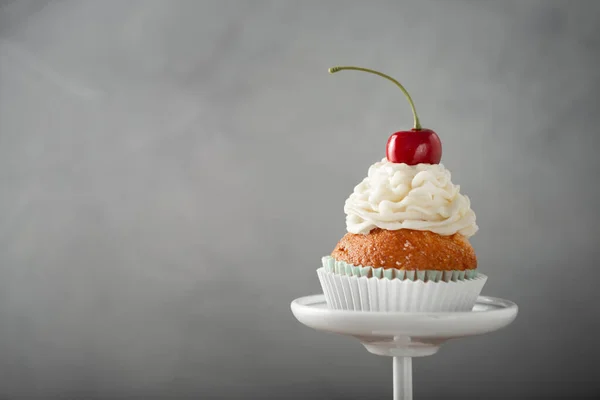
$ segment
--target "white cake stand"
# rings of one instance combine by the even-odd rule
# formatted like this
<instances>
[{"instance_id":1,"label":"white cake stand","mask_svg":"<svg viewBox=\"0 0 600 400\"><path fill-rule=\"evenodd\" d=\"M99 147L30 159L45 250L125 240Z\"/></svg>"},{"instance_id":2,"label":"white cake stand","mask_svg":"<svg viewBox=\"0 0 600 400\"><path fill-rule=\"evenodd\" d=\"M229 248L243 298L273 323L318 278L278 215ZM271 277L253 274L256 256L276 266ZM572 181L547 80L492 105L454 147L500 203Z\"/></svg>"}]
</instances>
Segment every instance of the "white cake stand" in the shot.
<instances>
[{"instance_id":1,"label":"white cake stand","mask_svg":"<svg viewBox=\"0 0 600 400\"><path fill-rule=\"evenodd\" d=\"M435 354L443 343L451 339L483 334L495 331L509 325L516 317L518 310L517 305L510 301L498 298L483 296L479 297L472 311L466 312L414 313L388 312L372 312L335 310L328 308L324 295L313 295L296 299L291 304L292 313L301 323L317 330L331 332L354 337L361 341L367 350L376 355L393 357L393 376L394 400L412 400L412 357L429 356Z\"/></svg>"}]
</instances>

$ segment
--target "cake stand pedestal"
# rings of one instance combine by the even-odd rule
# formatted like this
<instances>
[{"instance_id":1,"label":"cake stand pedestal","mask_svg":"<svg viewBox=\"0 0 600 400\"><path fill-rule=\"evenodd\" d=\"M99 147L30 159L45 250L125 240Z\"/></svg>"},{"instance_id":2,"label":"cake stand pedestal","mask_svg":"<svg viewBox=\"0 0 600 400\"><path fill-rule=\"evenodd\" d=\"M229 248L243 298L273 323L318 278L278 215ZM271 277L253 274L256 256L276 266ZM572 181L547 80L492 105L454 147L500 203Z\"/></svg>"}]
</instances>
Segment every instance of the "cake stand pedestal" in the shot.
<instances>
[{"instance_id":1,"label":"cake stand pedestal","mask_svg":"<svg viewBox=\"0 0 600 400\"><path fill-rule=\"evenodd\" d=\"M479 296L472 311L466 312L414 313L388 312L374 312L335 310L328 308L324 295L313 295L295 299L291 304L292 313L301 323L314 329L353 337L359 340L369 352L377 355L393 357L393 372L394 400L412 400L412 357L420 357L434 355L447 340L489 333L507 326L515 319L518 311L517 305L510 301L498 298L483 296Z\"/></svg>"}]
</instances>

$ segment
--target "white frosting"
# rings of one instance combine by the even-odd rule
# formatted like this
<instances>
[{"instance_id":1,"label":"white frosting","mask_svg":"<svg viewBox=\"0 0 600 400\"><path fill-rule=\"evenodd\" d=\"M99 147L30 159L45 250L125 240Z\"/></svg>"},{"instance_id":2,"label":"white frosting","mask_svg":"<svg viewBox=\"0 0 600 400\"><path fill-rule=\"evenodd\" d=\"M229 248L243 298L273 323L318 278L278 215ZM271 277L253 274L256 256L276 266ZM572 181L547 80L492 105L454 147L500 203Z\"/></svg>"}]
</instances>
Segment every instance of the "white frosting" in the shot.
<instances>
[{"instance_id":1,"label":"white frosting","mask_svg":"<svg viewBox=\"0 0 600 400\"><path fill-rule=\"evenodd\" d=\"M442 164L421 164L410 166L406 164L392 163L384 159L369 168L368 177L355 187L354 191L346 201L344 210L347 215L346 222L348 232L366 234L376 227L389 230L407 229L429 231L442 235L451 235L458 233L470 238L478 229L475 214L471 208L469 198L459 193L460 187L451 183L451 173Z\"/></svg>"}]
</instances>

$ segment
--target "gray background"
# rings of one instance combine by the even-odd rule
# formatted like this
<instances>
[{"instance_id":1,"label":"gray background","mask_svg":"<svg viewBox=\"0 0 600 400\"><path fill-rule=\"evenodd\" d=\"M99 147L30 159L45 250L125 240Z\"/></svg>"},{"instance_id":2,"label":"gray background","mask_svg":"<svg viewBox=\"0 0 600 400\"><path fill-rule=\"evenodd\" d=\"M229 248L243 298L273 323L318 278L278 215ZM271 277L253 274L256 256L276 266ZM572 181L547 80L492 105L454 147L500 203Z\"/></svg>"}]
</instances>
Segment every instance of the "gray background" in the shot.
<instances>
[{"instance_id":1,"label":"gray background","mask_svg":"<svg viewBox=\"0 0 600 400\"><path fill-rule=\"evenodd\" d=\"M288 309L291 299L320 291L314 269L345 232L343 202L370 164L382 158L389 133L411 126L410 110L400 91L384 80L352 71L329 77L327 67L337 64L355 64L382 70L402 80L412 93L425 125L436 130L444 143L443 162L472 201L481 230L473 239L482 271L491 277L483 294L509 298L520 304L520 316L510 328L491 335L450 343L436 356L415 361L415 393L418 398L518 398L581 397L599 393L598 370L599 305L596 300L599 221L600 2L594 1L98 1L20 1L0 2L0 399L39 398L51 399L186 398L391 399L391 360L370 355L354 340L312 331L296 322Z\"/></svg>"}]
</instances>

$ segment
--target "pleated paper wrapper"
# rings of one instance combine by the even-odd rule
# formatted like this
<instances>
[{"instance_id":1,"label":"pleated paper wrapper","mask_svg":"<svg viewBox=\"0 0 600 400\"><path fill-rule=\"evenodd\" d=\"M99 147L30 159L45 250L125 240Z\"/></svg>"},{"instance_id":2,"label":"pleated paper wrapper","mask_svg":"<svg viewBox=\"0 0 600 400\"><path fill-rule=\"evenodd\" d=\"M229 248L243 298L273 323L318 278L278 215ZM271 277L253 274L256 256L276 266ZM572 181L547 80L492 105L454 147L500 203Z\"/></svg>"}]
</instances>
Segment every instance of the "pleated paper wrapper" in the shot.
<instances>
[{"instance_id":1,"label":"pleated paper wrapper","mask_svg":"<svg viewBox=\"0 0 600 400\"><path fill-rule=\"evenodd\" d=\"M333 309L362 311L403 312L434 312L471 311L487 279L485 275L472 271L438 271L428 270L410 271L354 266L329 257L323 257L323 267L318 269L317 272L328 306Z\"/></svg>"}]
</instances>

